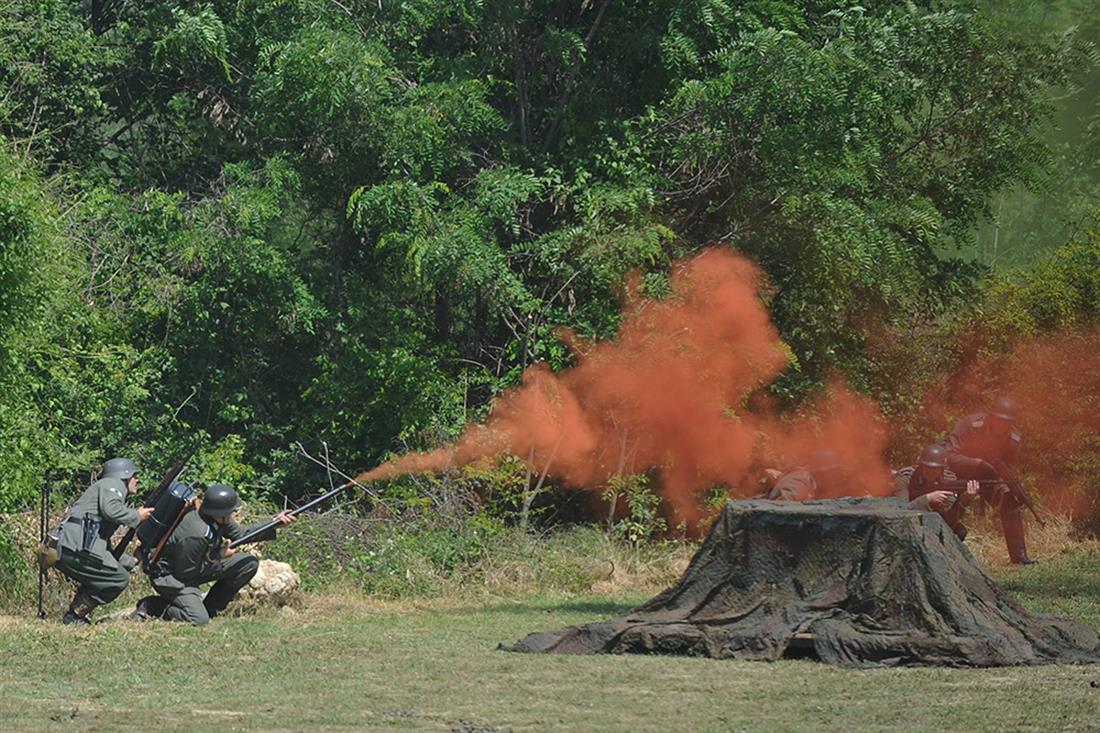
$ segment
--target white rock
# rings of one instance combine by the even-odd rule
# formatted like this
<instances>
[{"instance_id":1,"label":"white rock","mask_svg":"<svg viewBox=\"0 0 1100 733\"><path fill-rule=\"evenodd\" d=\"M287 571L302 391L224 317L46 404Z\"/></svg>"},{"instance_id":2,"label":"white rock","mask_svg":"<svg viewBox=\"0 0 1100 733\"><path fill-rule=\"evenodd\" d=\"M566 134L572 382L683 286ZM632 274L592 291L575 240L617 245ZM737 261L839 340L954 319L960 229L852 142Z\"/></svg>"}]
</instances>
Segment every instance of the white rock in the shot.
<instances>
[{"instance_id":1,"label":"white rock","mask_svg":"<svg viewBox=\"0 0 1100 733\"><path fill-rule=\"evenodd\" d=\"M287 563L265 559L261 559L259 565L259 569L248 585L240 591L240 597L257 603L283 606L288 603L294 592L300 585L300 577Z\"/></svg>"}]
</instances>

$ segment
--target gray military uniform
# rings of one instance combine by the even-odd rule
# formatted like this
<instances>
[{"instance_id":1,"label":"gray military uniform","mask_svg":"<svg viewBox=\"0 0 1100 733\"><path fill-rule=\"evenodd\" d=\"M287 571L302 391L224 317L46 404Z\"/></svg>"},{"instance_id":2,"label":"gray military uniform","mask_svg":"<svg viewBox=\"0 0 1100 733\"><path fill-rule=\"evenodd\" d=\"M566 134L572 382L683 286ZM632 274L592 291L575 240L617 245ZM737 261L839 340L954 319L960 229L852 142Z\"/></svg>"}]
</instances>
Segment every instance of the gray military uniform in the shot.
<instances>
[{"instance_id":1,"label":"gray military uniform","mask_svg":"<svg viewBox=\"0 0 1100 733\"><path fill-rule=\"evenodd\" d=\"M210 619L220 613L257 572L259 563L255 557L240 552L224 560L215 560L211 558L219 525L196 511L190 511L183 517L165 545L159 558L147 571L154 588L167 604L161 617L168 620L187 621L199 626L206 625ZM230 519L224 526L220 539L232 540L241 537L257 528L260 524L242 527ZM275 528L259 537L256 541L265 541L275 538ZM215 582L204 599L200 588L206 582Z\"/></svg>"},{"instance_id":2,"label":"gray military uniform","mask_svg":"<svg viewBox=\"0 0 1100 733\"><path fill-rule=\"evenodd\" d=\"M135 527L141 522L138 511L125 503L128 493L125 483L117 478L103 478L92 484L76 501L62 525L58 543L59 555L57 569L75 582L86 595L98 604L105 604L115 599L127 586L129 578L128 568L123 566L111 553L108 541L120 525ZM87 514L99 519L99 528L89 549L82 549L84 544L83 520ZM132 560L126 564L132 568Z\"/></svg>"},{"instance_id":3,"label":"gray military uniform","mask_svg":"<svg viewBox=\"0 0 1100 733\"><path fill-rule=\"evenodd\" d=\"M811 471L805 468L798 468L788 472L779 478L775 484L766 494L766 499L784 501L803 501L817 498L818 485Z\"/></svg>"}]
</instances>

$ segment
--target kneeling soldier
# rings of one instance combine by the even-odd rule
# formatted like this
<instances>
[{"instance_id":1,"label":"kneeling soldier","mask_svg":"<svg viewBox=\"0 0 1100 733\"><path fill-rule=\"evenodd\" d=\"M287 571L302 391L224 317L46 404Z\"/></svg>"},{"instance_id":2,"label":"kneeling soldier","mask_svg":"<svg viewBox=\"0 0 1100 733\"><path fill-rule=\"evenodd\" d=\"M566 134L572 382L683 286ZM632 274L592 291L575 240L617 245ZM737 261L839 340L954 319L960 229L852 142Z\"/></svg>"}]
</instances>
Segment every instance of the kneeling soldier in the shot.
<instances>
[{"instance_id":1,"label":"kneeling soldier","mask_svg":"<svg viewBox=\"0 0 1100 733\"><path fill-rule=\"evenodd\" d=\"M143 599L139 606L139 611L168 620L187 621L202 627L224 609L257 572L260 563L254 556L222 546L223 539L234 540L244 536L264 523L242 527L232 519L232 515L241 505L235 490L225 485L216 484L209 487L202 499L195 502L195 510L186 513L168 538L156 561L146 569L153 587L162 598ZM284 511L274 517L283 525L293 522L296 518ZM273 526L269 532L258 537L257 542L274 539L276 530ZM214 583L204 598L199 586L208 582Z\"/></svg>"},{"instance_id":2,"label":"kneeling soldier","mask_svg":"<svg viewBox=\"0 0 1100 733\"><path fill-rule=\"evenodd\" d=\"M129 458L113 458L106 462L102 476L77 499L62 524L58 539L58 554L57 569L76 583L78 587L70 607L61 620L66 624L87 624L90 611L113 600L127 587L130 571L136 562L128 555L116 560L107 542L120 525L135 527L152 513L152 508L131 508L126 503L127 496L137 492L138 480L135 464Z\"/></svg>"},{"instance_id":3,"label":"kneeling soldier","mask_svg":"<svg viewBox=\"0 0 1100 733\"><path fill-rule=\"evenodd\" d=\"M914 469L908 475L905 488L911 508L938 513L961 540L965 540L968 530L962 522L962 515L966 506L978 496L980 486L977 480L960 481L948 468L948 450L934 443L923 450Z\"/></svg>"}]
</instances>

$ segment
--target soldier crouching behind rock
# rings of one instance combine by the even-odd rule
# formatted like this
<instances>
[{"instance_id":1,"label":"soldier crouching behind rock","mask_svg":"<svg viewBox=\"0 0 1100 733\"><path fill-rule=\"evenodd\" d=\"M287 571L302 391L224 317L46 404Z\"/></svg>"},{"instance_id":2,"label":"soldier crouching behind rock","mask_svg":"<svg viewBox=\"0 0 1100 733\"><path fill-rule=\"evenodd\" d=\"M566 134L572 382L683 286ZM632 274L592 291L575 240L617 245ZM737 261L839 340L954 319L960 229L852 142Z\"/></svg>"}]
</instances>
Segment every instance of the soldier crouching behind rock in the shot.
<instances>
[{"instance_id":1,"label":"soldier crouching behind rock","mask_svg":"<svg viewBox=\"0 0 1100 733\"><path fill-rule=\"evenodd\" d=\"M167 540L156 561L146 568L152 585L159 595L141 599L136 613L139 617L158 616L167 620L186 621L198 626L204 626L224 609L257 572L259 562L255 557L223 545L223 540L235 540L261 527L263 523L242 527L233 520L232 515L241 505L235 490L225 485L215 484L208 488L203 498L195 501L195 509L185 514ZM295 517L284 511L274 517L283 526L295 521ZM274 539L276 530L273 526L270 531L257 537L257 542ZM214 583L203 599L201 586L209 581Z\"/></svg>"},{"instance_id":2,"label":"soldier crouching behind rock","mask_svg":"<svg viewBox=\"0 0 1100 733\"><path fill-rule=\"evenodd\" d=\"M979 484L976 480L961 481L947 468L949 455L946 449L936 443L923 449L916 466L903 469L899 474L898 495L908 499L911 508L938 513L961 540L965 540L969 531L962 522L963 510L978 496Z\"/></svg>"},{"instance_id":3,"label":"soldier crouching behind rock","mask_svg":"<svg viewBox=\"0 0 1100 733\"><path fill-rule=\"evenodd\" d=\"M101 478L92 484L75 502L61 525L57 544L58 556L56 568L78 585L72 604L62 618L64 624L88 624L88 614L96 607L113 601L128 585L130 571L135 565L134 559L126 554L116 560L107 542L121 524L134 528L152 513L152 508L132 508L126 504L127 497L137 492L138 480L136 468L132 460L120 457L107 460Z\"/></svg>"}]
</instances>

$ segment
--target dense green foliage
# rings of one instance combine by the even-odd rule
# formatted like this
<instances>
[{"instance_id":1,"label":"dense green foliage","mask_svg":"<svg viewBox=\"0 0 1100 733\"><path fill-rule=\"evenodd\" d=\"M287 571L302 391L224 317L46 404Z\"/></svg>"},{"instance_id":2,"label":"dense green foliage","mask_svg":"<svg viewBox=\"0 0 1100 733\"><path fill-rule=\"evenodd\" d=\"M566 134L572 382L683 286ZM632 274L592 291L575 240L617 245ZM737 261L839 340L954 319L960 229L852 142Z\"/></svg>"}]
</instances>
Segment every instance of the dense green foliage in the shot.
<instances>
[{"instance_id":1,"label":"dense green foliage","mask_svg":"<svg viewBox=\"0 0 1100 733\"><path fill-rule=\"evenodd\" d=\"M299 495L320 478L294 456L294 441L327 446L342 466L366 467L389 453L447 439L536 358L562 367L570 356L552 332L560 324L597 338L615 333L619 284L627 270L642 269L658 294L670 260L717 241L758 259L775 284L769 305L795 360L774 391L795 403L839 370L872 391L890 369L867 344L882 328L908 329L974 300L986 270L959 257L1000 191L1041 182L1051 160L1046 139L1054 90L1065 90L1092 62L1073 34L1023 35L969 2L848 2L844 0L658 0L643 3L465 0L118 3L15 0L0 15L0 387L0 508L26 505L46 465L80 478L108 453L127 452L154 471L191 446L200 448L196 474L236 482L249 492Z\"/></svg>"}]
</instances>

